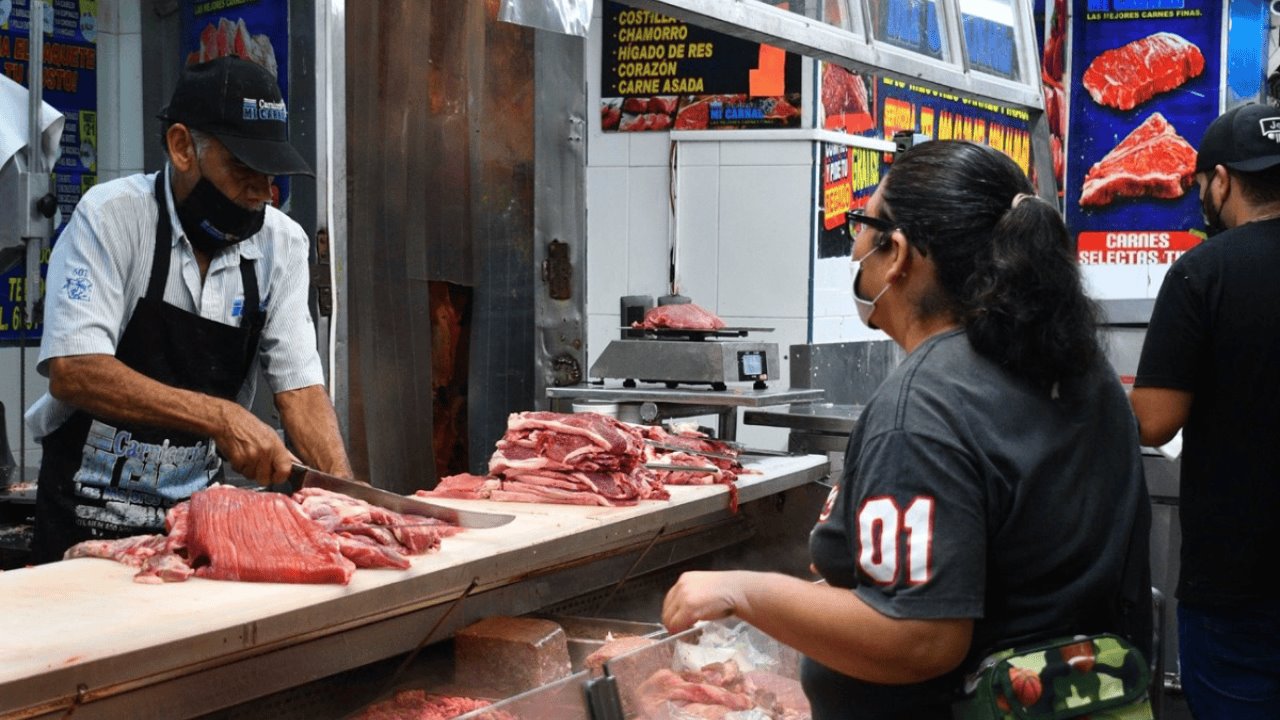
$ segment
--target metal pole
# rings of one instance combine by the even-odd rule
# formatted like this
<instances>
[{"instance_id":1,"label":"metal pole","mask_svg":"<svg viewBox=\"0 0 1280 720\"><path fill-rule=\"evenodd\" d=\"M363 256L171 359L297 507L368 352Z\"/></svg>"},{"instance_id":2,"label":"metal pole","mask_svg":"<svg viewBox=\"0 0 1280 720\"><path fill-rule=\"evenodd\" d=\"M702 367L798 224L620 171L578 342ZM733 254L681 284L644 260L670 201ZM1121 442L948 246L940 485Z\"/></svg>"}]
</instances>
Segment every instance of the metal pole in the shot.
<instances>
[{"instance_id":1,"label":"metal pole","mask_svg":"<svg viewBox=\"0 0 1280 720\"><path fill-rule=\"evenodd\" d=\"M49 175L51 168L46 167L41 138L41 118L43 103L43 46L45 7L45 0L31 0L29 22L28 107L28 186L31 190L27 196L30 201L45 197L49 191ZM37 320L37 308L40 295L40 269L43 244L50 234L42 223L41 228L44 232L36 232L26 239L26 285L24 290L23 317L23 329ZM36 212L35 208L29 207L25 211L33 217Z\"/></svg>"},{"instance_id":2,"label":"metal pole","mask_svg":"<svg viewBox=\"0 0 1280 720\"><path fill-rule=\"evenodd\" d=\"M28 74L28 137L26 178L26 207L22 208L28 219L27 228L40 227L40 231L31 231L30 236L23 238L26 245L26 280L23 295L19 333L20 372L19 377L19 482L25 481L27 471L25 425L23 417L26 407L26 329L34 326L41 298L40 273L44 243L52 228L36 221L39 214L35 204L37 198L44 198L49 192L49 174L53 168L46 167L43 149L41 119L43 104L43 53L45 0L31 0L28 18L29 49Z\"/></svg>"}]
</instances>

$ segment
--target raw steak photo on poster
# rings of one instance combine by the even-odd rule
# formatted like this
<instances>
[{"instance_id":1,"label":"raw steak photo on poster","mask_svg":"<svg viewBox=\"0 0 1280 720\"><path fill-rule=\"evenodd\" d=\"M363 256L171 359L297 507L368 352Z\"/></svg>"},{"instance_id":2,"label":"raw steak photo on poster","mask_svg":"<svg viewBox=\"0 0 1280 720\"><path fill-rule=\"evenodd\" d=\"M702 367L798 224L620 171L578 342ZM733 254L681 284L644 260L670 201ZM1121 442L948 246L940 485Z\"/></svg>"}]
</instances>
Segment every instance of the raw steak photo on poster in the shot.
<instances>
[{"instance_id":1,"label":"raw steak photo on poster","mask_svg":"<svg viewBox=\"0 0 1280 720\"><path fill-rule=\"evenodd\" d=\"M1187 231L1203 225L1195 181L1188 182L1194 163L1194 153L1208 124L1219 114L1219 88L1222 72L1221 3L1187 1L1183 10L1191 16L1154 19L1130 18L1122 12L1076 13L1072 19L1070 97L1065 195L1066 220L1074 237L1090 232L1125 231ZM1162 152L1156 145L1179 149L1173 154ZM1154 137L1152 129L1161 130L1162 137Z\"/></svg>"}]
</instances>

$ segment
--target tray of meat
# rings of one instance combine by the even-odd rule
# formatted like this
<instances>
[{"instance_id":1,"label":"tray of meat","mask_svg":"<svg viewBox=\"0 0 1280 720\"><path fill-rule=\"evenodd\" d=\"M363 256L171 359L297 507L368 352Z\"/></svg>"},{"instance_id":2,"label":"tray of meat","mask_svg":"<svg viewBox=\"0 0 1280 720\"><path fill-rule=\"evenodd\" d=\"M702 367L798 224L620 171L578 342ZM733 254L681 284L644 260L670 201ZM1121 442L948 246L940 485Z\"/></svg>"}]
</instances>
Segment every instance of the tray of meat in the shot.
<instances>
[{"instance_id":1,"label":"tray of meat","mask_svg":"<svg viewBox=\"0 0 1280 720\"><path fill-rule=\"evenodd\" d=\"M806 720L812 716L799 682L800 654L747 624L726 621L701 624L687 631L613 657L604 663L604 670L615 678L626 717L630 720L688 720L713 717L729 720Z\"/></svg>"},{"instance_id":2,"label":"tray of meat","mask_svg":"<svg viewBox=\"0 0 1280 720\"><path fill-rule=\"evenodd\" d=\"M614 619L568 616L544 616L562 627L565 633L571 665L573 671L590 670L599 670L607 659L652 643L667 635L665 628L659 623L647 623Z\"/></svg>"},{"instance_id":3,"label":"tray of meat","mask_svg":"<svg viewBox=\"0 0 1280 720\"><path fill-rule=\"evenodd\" d=\"M456 720L590 720L592 716L587 704L585 687L589 679L588 673L581 672L459 716Z\"/></svg>"}]
</instances>

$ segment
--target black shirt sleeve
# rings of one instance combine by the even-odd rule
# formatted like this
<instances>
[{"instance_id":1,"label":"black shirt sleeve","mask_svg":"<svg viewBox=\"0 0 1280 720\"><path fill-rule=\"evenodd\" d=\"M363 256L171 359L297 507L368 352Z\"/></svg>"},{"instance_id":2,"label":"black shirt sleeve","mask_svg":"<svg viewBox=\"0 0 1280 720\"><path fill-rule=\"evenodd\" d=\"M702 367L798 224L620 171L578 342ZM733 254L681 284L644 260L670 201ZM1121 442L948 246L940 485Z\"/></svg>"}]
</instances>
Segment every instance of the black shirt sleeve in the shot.
<instances>
[{"instance_id":1,"label":"black shirt sleeve","mask_svg":"<svg viewBox=\"0 0 1280 720\"><path fill-rule=\"evenodd\" d=\"M1143 346L1134 385L1138 387L1155 387L1191 391L1194 387L1195 379L1200 372L1206 347L1208 322L1203 293L1192 273L1181 263L1176 263L1168 272L1157 297Z\"/></svg>"}]
</instances>

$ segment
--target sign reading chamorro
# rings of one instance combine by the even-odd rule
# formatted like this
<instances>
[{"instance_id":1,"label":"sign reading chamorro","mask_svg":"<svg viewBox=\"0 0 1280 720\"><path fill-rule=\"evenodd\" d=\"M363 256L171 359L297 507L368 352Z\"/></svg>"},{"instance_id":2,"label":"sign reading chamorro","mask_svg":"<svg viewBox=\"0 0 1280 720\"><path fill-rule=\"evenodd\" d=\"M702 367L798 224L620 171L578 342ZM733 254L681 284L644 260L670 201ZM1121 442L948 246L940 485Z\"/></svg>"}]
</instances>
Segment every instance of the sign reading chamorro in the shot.
<instances>
[{"instance_id":1,"label":"sign reading chamorro","mask_svg":"<svg viewBox=\"0 0 1280 720\"><path fill-rule=\"evenodd\" d=\"M770 46L757 44L694 26L664 15L608 1L604 5L604 35L601 74L601 126L604 131L690 130L703 129L799 127L801 95L801 58Z\"/></svg>"}]
</instances>

